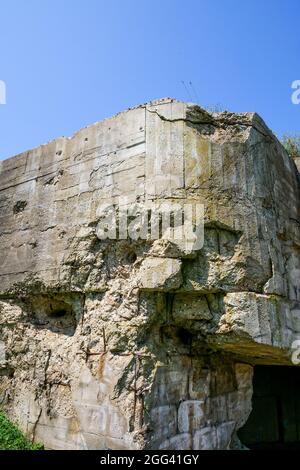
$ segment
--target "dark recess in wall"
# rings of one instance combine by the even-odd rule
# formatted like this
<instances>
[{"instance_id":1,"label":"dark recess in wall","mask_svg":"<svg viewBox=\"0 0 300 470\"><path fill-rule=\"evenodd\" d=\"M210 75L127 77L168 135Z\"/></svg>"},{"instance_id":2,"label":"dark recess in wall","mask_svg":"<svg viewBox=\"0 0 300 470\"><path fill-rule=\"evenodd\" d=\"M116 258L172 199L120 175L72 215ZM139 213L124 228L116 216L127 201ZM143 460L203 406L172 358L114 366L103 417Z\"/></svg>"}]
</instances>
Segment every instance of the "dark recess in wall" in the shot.
<instances>
[{"instance_id":1,"label":"dark recess in wall","mask_svg":"<svg viewBox=\"0 0 300 470\"><path fill-rule=\"evenodd\" d=\"M238 435L242 443L252 450L268 449L295 449L300 450L300 368L295 367L275 366L256 366L254 369L253 388L252 411L244 427L238 431Z\"/></svg>"}]
</instances>

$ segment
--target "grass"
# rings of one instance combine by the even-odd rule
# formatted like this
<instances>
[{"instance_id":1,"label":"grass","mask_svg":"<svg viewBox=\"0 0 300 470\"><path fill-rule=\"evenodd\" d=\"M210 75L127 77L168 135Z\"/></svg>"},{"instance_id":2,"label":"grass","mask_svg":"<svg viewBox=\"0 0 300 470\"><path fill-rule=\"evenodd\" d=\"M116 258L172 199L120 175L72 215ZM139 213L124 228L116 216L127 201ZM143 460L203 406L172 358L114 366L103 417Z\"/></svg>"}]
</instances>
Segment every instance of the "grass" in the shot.
<instances>
[{"instance_id":1,"label":"grass","mask_svg":"<svg viewBox=\"0 0 300 470\"><path fill-rule=\"evenodd\" d=\"M216 104L212 106L208 106L204 107L205 110L210 113L219 113L227 111L223 105L219 103Z\"/></svg>"},{"instance_id":2,"label":"grass","mask_svg":"<svg viewBox=\"0 0 300 470\"><path fill-rule=\"evenodd\" d=\"M42 450L43 446L40 444L32 444L14 424L10 422L3 412L0 412L0 450Z\"/></svg>"}]
</instances>

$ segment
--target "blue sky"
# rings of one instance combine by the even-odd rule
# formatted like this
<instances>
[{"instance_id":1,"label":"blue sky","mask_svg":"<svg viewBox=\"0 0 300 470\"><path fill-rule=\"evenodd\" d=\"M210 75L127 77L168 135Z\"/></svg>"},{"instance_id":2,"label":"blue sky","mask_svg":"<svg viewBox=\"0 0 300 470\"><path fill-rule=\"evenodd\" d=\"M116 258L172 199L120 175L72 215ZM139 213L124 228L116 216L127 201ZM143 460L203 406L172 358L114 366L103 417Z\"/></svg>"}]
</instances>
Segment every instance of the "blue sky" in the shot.
<instances>
[{"instance_id":1,"label":"blue sky","mask_svg":"<svg viewBox=\"0 0 300 470\"><path fill-rule=\"evenodd\" d=\"M300 36L299 32L300 2L296 0L213 0L0 0L0 80L5 81L7 89L7 105L0 105L0 160L63 135L68 136L80 128L114 114L128 107L154 99L168 96L191 101L181 81L193 82L200 105L213 107L217 105L232 111L257 111L277 135L300 132L300 106L291 103L291 83L300 78Z\"/></svg>"}]
</instances>

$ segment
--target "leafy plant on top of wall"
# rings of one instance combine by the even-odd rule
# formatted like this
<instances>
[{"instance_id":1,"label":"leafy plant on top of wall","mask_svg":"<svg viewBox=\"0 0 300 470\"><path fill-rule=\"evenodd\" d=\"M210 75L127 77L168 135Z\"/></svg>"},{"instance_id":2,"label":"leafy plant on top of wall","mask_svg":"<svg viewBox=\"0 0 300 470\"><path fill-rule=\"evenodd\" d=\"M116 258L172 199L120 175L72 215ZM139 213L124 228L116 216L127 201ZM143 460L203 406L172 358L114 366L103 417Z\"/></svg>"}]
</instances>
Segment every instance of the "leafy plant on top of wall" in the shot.
<instances>
[{"instance_id":1,"label":"leafy plant on top of wall","mask_svg":"<svg viewBox=\"0 0 300 470\"><path fill-rule=\"evenodd\" d=\"M282 137L281 142L284 147L290 156L291 158L295 159L300 157L300 135L289 135L287 134Z\"/></svg>"}]
</instances>

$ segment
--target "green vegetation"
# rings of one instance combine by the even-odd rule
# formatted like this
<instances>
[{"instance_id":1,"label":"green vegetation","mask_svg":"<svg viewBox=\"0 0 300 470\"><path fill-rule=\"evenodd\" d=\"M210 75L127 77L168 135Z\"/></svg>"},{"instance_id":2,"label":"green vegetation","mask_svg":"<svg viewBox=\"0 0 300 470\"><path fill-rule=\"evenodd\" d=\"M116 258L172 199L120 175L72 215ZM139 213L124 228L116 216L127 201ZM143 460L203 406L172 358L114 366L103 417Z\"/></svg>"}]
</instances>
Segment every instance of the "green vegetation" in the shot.
<instances>
[{"instance_id":1,"label":"green vegetation","mask_svg":"<svg viewBox=\"0 0 300 470\"><path fill-rule=\"evenodd\" d=\"M284 147L287 151L291 158L295 159L300 157L300 135L293 135L295 136L289 135L284 135L281 140L281 142Z\"/></svg>"},{"instance_id":2,"label":"green vegetation","mask_svg":"<svg viewBox=\"0 0 300 470\"><path fill-rule=\"evenodd\" d=\"M43 446L40 444L33 444L29 441L26 438L18 428L8 420L4 413L0 411L0 450L42 450Z\"/></svg>"}]
</instances>

